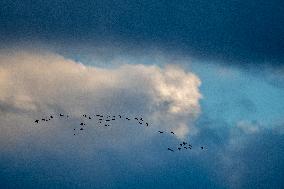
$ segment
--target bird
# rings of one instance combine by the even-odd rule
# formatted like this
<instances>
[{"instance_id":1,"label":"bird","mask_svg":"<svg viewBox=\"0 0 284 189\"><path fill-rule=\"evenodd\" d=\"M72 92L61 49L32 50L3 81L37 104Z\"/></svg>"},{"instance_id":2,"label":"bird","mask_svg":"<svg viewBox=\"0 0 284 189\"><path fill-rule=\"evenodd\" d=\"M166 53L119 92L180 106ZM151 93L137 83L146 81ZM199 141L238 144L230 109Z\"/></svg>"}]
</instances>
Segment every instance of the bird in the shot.
<instances>
[{"instance_id":1,"label":"bird","mask_svg":"<svg viewBox=\"0 0 284 189\"><path fill-rule=\"evenodd\" d=\"M183 147L186 149L187 149L187 147Z\"/></svg>"},{"instance_id":2,"label":"bird","mask_svg":"<svg viewBox=\"0 0 284 189\"><path fill-rule=\"evenodd\" d=\"M165 133L162 131L157 131L160 133Z\"/></svg>"},{"instance_id":3,"label":"bird","mask_svg":"<svg viewBox=\"0 0 284 189\"><path fill-rule=\"evenodd\" d=\"M176 134L172 131L171 132L172 134Z\"/></svg>"},{"instance_id":4,"label":"bird","mask_svg":"<svg viewBox=\"0 0 284 189\"><path fill-rule=\"evenodd\" d=\"M51 120L53 117L54 116L50 116Z\"/></svg>"},{"instance_id":5,"label":"bird","mask_svg":"<svg viewBox=\"0 0 284 189\"><path fill-rule=\"evenodd\" d=\"M43 121L45 121L44 117L42 120Z\"/></svg>"},{"instance_id":6,"label":"bird","mask_svg":"<svg viewBox=\"0 0 284 189\"><path fill-rule=\"evenodd\" d=\"M134 119L138 120L138 118L136 116Z\"/></svg>"},{"instance_id":7,"label":"bird","mask_svg":"<svg viewBox=\"0 0 284 189\"><path fill-rule=\"evenodd\" d=\"M119 115L119 118L121 118L121 115Z\"/></svg>"},{"instance_id":8,"label":"bird","mask_svg":"<svg viewBox=\"0 0 284 189\"><path fill-rule=\"evenodd\" d=\"M80 123L80 125L84 125L84 123Z\"/></svg>"},{"instance_id":9,"label":"bird","mask_svg":"<svg viewBox=\"0 0 284 189\"><path fill-rule=\"evenodd\" d=\"M202 145L201 149L203 150L204 148Z\"/></svg>"},{"instance_id":10,"label":"bird","mask_svg":"<svg viewBox=\"0 0 284 189\"><path fill-rule=\"evenodd\" d=\"M106 120L104 121L111 121L108 119Z\"/></svg>"},{"instance_id":11,"label":"bird","mask_svg":"<svg viewBox=\"0 0 284 189\"><path fill-rule=\"evenodd\" d=\"M168 148L168 150L173 152L175 151L170 148Z\"/></svg>"},{"instance_id":12,"label":"bird","mask_svg":"<svg viewBox=\"0 0 284 189\"><path fill-rule=\"evenodd\" d=\"M74 128L73 130L75 131L77 129Z\"/></svg>"},{"instance_id":13,"label":"bird","mask_svg":"<svg viewBox=\"0 0 284 189\"><path fill-rule=\"evenodd\" d=\"M180 146L178 149L179 150L181 150Z\"/></svg>"},{"instance_id":14,"label":"bird","mask_svg":"<svg viewBox=\"0 0 284 189\"><path fill-rule=\"evenodd\" d=\"M128 120L130 120L130 118L125 118Z\"/></svg>"},{"instance_id":15,"label":"bird","mask_svg":"<svg viewBox=\"0 0 284 189\"><path fill-rule=\"evenodd\" d=\"M95 116L100 117L100 115L98 114Z\"/></svg>"},{"instance_id":16,"label":"bird","mask_svg":"<svg viewBox=\"0 0 284 189\"><path fill-rule=\"evenodd\" d=\"M148 126L148 123L146 123L146 126Z\"/></svg>"},{"instance_id":17,"label":"bird","mask_svg":"<svg viewBox=\"0 0 284 189\"><path fill-rule=\"evenodd\" d=\"M111 120L116 120L114 118Z\"/></svg>"},{"instance_id":18,"label":"bird","mask_svg":"<svg viewBox=\"0 0 284 189\"><path fill-rule=\"evenodd\" d=\"M186 145L188 143L184 142L183 141L183 145Z\"/></svg>"},{"instance_id":19,"label":"bird","mask_svg":"<svg viewBox=\"0 0 284 189\"><path fill-rule=\"evenodd\" d=\"M142 124L140 121L139 124Z\"/></svg>"},{"instance_id":20,"label":"bird","mask_svg":"<svg viewBox=\"0 0 284 189\"><path fill-rule=\"evenodd\" d=\"M142 120L144 119L140 118L141 121L144 121Z\"/></svg>"},{"instance_id":21,"label":"bird","mask_svg":"<svg viewBox=\"0 0 284 189\"><path fill-rule=\"evenodd\" d=\"M80 128L80 130L85 130L82 128Z\"/></svg>"},{"instance_id":22,"label":"bird","mask_svg":"<svg viewBox=\"0 0 284 189\"><path fill-rule=\"evenodd\" d=\"M60 114L61 117L65 115L61 114Z\"/></svg>"},{"instance_id":23,"label":"bird","mask_svg":"<svg viewBox=\"0 0 284 189\"><path fill-rule=\"evenodd\" d=\"M183 144L180 144L181 147Z\"/></svg>"},{"instance_id":24,"label":"bird","mask_svg":"<svg viewBox=\"0 0 284 189\"><path fill-rule=\"evenodd\" d=\"M35 123L38 123L39 121L40 120L35 120Z\"/></svg>"},{"instance_id":25,"label":"bird","mask_svg":"<svg viewBox=\"0 0 284 189\"><path fill-rule=\"evenodd\" d=\"M91 117L88 118L91 119Z\"/></svg>"}]
</instances>

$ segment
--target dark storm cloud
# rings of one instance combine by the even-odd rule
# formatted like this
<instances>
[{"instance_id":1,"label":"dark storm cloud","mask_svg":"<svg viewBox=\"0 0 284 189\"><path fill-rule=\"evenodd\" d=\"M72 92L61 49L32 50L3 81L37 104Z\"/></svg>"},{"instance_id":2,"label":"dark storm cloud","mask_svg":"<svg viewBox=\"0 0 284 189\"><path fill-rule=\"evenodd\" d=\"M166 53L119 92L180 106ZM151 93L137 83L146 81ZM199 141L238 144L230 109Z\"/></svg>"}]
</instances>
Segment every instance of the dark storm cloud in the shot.
<instances>
[{"instance_id":1,"label":"dark storm cloud","mask_svg":"<svg viewBox=\"0 0 284 189\"><path fill-rule=\"evenodd\" d=\"M29 40L54 41L65 43L72 41L76 43L94 43L110 41L121 43L136 44L139 48L146 44L156 45L168 49L182 50L196 57L217 59L235 62L271 62L275 65L279 65L283 61L284 37L284 3L280 0L265 1L261 0L224 1L220 0L208 1L153 1L149 0L139 1L92 1L84 0L79 2L73 1L0 1L0 30L1 40L9 43Z\"/></svg>"}]
</instances>

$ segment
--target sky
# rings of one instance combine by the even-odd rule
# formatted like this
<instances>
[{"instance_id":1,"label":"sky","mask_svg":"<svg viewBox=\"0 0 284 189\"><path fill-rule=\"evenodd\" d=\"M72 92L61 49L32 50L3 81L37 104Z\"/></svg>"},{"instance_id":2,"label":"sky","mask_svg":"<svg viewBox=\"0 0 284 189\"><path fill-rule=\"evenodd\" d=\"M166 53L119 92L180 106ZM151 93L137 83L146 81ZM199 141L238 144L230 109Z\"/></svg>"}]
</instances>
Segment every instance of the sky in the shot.
<instances>
[{"instance_id":1,"label":"sky","mask_svg":"<svg viewBox=\"0 0 284 189\"><path fill-rule=\"evenodd\" d=\"M265 1L261 0L199 1L153 1L149 0L137 1L55 1L16 1L2 0L0 5L0 188L136 188L175 188L180 189L193 188L233 189L246 188L283 188L284 175L284 62L284 3L279 0ZM108 127L100 126L95 118L95 114L123 116ZM192 149L178 150L178 146L185 140L192 145ZM134 117L141 117L150 125L141 127L135 122ZM45 118L51 115L55 116L51 121L35 123L35 120ZM79 130L81 121L85 123L84 130ZM83 115L93 116L91 120L86 120Z\"/></svg>"}]
</instances>

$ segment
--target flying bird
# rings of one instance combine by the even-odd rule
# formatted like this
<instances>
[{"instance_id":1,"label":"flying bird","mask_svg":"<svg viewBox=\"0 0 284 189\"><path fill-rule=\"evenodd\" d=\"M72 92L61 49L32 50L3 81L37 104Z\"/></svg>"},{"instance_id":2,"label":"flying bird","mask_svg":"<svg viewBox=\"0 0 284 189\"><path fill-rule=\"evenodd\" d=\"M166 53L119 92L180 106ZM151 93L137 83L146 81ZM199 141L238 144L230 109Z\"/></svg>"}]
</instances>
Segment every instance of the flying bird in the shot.
<instances>
[{"instance_id":1,"label":"flying bird","mask_svg":"<svg viewBox=\"0 0 284 189\"><path fill-rule=\"evenodd\" d=\"M40 120L35 120L35 123L38 123L39 121Z\"/></svg>"},{"instance_id":2,"label":"flying bird","mask_svg":"<svg viewBox=\"0 0 284 189\"><path fill-rule=\"evenodd\" d=\"M175 151L170 148L168 148L168 150L173 152Z\"/></svg>"},{"instance_id":3,"label":"flying bird","mask_svg":"<svg viewBox=\"0 0 284 189\"><path fill-rule=\"evenodd\" d=\"M157 131L160 133L165 133L162 131Z\"/></svg>"},{"instance_id":4,"label":"flying bird","mask_svg":"<svg viewBox=\"0 0 284 189\"><path fill-rule=\"evenodd\" d=\"M146 126L148 126L148 123L146 123Z\"/></svg>"},{"instance_id":5,"label":"flying bird","mask_svg":"<svg viewBox=\"0 0 284 189\"><path fill-rule=\"evenodd\" d=\"M175 133L171 131L172 134L176 134Z\"/></svg>"},{"instance_id":6,"label":"flying bird","mask_svg":"<svg viewBox=\"0 0 284 189\"><path fill-rule=\"evenodd\" d=\"M61 114L60 114L61 117L65 115Z\"/></svg>"}]
</instances>

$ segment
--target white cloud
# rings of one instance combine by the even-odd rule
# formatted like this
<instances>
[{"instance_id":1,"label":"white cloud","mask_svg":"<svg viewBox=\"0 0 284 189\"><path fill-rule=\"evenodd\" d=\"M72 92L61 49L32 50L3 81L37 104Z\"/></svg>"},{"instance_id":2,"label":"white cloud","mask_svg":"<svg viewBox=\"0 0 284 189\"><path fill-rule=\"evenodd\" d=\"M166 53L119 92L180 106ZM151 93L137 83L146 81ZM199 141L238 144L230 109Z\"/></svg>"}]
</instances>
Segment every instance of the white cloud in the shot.
<instances>
[{"instance_id":1,"label":"white cloud","mask_svg":"<svg viewBox=\"0 0 284 189\"><path fill-rule=\"evenodd\" d=\"M257 123L258 122L253 122L242 120L243 121L239 121L237 124L237 128L241 129L245 134L254 134L259 132L260 131L259 126Z\"/></svg>"},{"instance_id":2,"label":"white cloud","mask_svg":"<svg viewBox=\"0 0 284 189\"><path fill-rule=\"evenodd\" d=\"M168 66L161 68L156 66L136 65L132 65L124 64L117 68L110 68L106 69L83 65L74 61L55 54L35 54L28 52L16 52L14 53L4 53L0 54L0 111L5 113L5 118L7 121L11 119L12 114L20 114L24 112L30 115L38 116L54 112L64 111L70 113L70 115L79 117L83 113L93 113L97 111L109 113L116 113L123 112L129 114L146 116L152 123L153 127L168 130L175 130L180 138L186 136L193 128L193 122L198 116L200 112L200 107L199 102L201 95L199 91L199 87L201 83L197 76L178 67L174 66Z\"/></svg>"}]
</instances>

